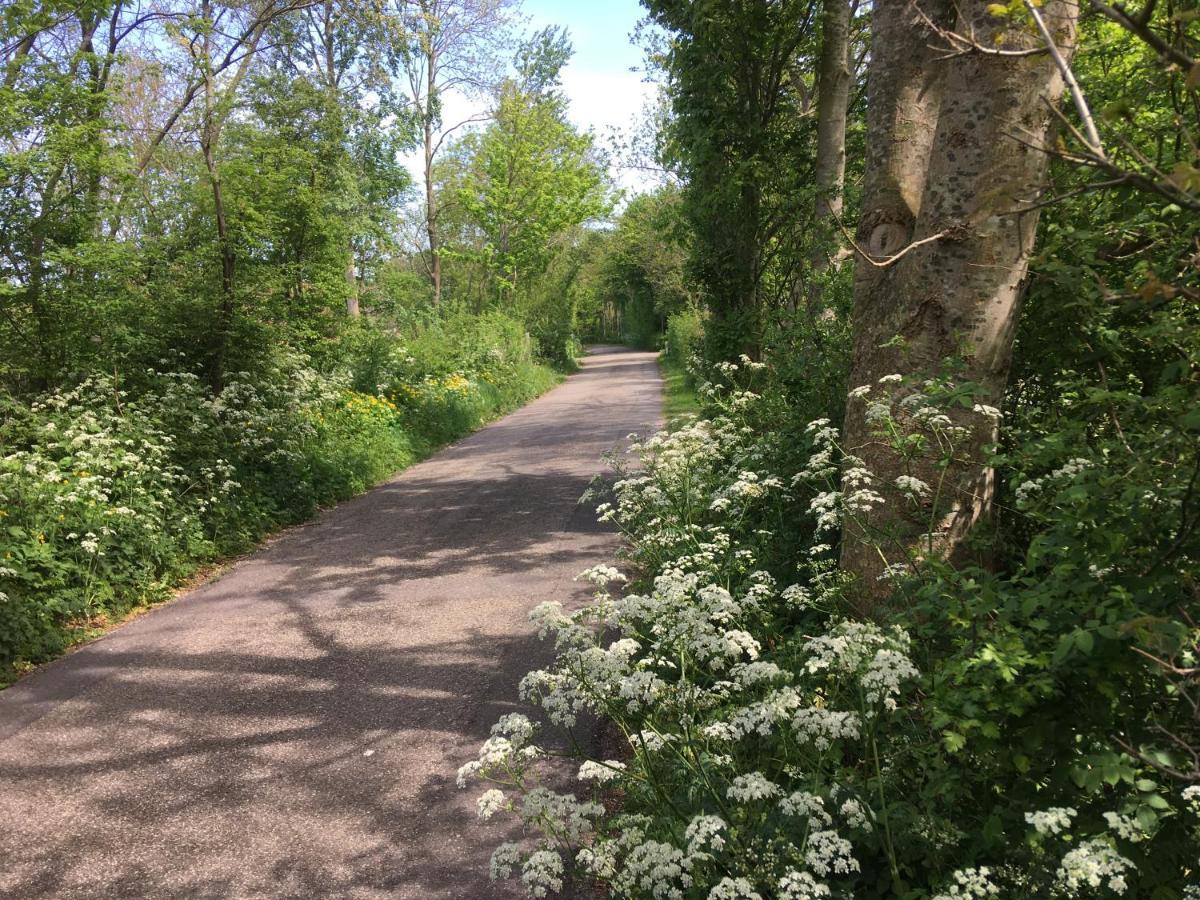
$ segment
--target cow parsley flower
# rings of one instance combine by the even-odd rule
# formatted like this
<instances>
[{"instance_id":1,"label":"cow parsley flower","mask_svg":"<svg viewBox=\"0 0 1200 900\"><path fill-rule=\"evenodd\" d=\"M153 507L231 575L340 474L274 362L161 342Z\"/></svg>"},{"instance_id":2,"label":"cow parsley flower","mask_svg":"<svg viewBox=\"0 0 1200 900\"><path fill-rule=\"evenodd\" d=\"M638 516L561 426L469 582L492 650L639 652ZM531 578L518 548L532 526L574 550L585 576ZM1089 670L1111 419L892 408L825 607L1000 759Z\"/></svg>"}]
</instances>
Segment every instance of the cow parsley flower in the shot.
<instances>
[{"instance_id":1,"label":"cow parsley flower","mask_svg":"<svg viewBox=\"0 0 1200 900\"><path fill-rule=\"evenodd\" d=\"M895 479L894 484L901 493L910 498L916 500L922 500L929 496L931 489L929 485L920 479L906 475L901 475Z\"/></svg>"},{"instance_id":2,"label":"cow parsley flower","mask_svg":"<svg viewBox=\"0 0 1200 900\"><path fill-rule=\"evenodd\" d=\"M800 740L813 744L819 750L827 750L839 739L857 739L860 735L861 719L856 713L849 711L839 711L813 706L797 710L793 716L791 724Z\"/></svg>"},{"instance_id":3,"label":"cow parsley flower","mask_svg":"<svg viewBox=\"0 0 1200 900\"><path fill-rule=\"evenodd\" d=\"M531 897L540 898L561 891L563 884L563 864L561 856L555 851L544 849L530 854L522 869L521 879Z\"/></svg>"},{"instance_id":4,"label":"cow parsley flower","mask_svg":"<svg viewBox=\"0 0 1200 900\"><path fill-rule=\"evenodd\" d=\"M743 802L749 802L774 797L780 795L780 790L778 786L766 778L759 772L751 772L746 774L735 777L727 792L727 796L734 801Z\"/></svg>"},{"instance_id":5,"label":"cow parsley flower","mask_svg":"<svg viewBox=\"0 0 1200 900\"><path fill-rule=\"evenodd\" d=\"M502 880L511 877L515 867L520 861L520 849L518 844L507 842L499 845L492 854L490 862L490 876L492 880Z\"/></svg>"},{"instance_id":6,"label":"cow parsley flower","mask_svg":"<svg viewBox=\"0 0 1200 900\"><path fill-rule=\"evenodd\" d=\"M825 808L824 799L814 794L803 791L797 791L785 797L779 801L779 808L785 815L808 818L813 825L824 828L830 827L833 821Z\"/></svg>"},{"instance_id":7,"label":"cow parsley flower","mask_svg":"<svg viewBox=\"0 0 1200 900\"><path fill-rule=\"evenodd\" d=\"M710 890L707 900L763 900L762 896L753 890L753 886L746 878L737 878L725 877Z\"/></svg>"},{"instance_id":8,"label":"cow parsley flower","mask_svg":"<svg viewBox=\"0 0 1200 900\"><path fill-rule=\"evenodd\" d=\"M506 798L502 791L497 789L490 789L485 792L478 798L477 805L478 816L482 819L489 819L497 812L503 808Z\"/></svg>"},{"instance_id":9,"label":"cow parsley flower","mask_svg":"<svg viewBox=\"0 0 1200 900\"><path fill-rule=\"evenodd\" d=\"M1039 835L1057 835L1071 826L1071 820L1079 813L1073 808L1052 807L1044 811L1026 813L1024 817L1026 822L1034 827Z\"/></svg>"},{"instance_id":10,"label":"cow parsley flower","mask_svg":"<svg viewBox=\"0 0 1200 900\"><path fill-rule=\"evenodd\" d=\"M625 858L624 864L612 882L618 896L627 895L640 891L665 900L683 900L683 889L691 887L693 880L689 870L690 866L682 850L669 844L655 841L647 841L634 846Z\"/></svg>"},{"instance_id":11,"label":"cow parsley flower","mask_svg":"<svg viewBox=\"0 0 1200 900\"><path fill-rule=\"evenodd\" d=\"M725 845L723 834L727 827L727 823L719 816L711 815L695 816L689 824L686 830L685 836L688 842L688 856L694 858L699 856L707 849L719 852Z\"/></svg>"},{"instance_id":12,"label":"cow parsley flower","mask_svg":"<svg viewBox=\"0 0 1200 900\"><path fill-rule=\"evenodd\" d=\"M852 845L832 830L820 830L810 833L806 846L805 862L818 876L825 877L832 873L844 875L859 871L860 867L858 861L852 857Z\"/></svg>"},{"instance_id":13,"label":"cow parsley flower","mask_svg":"<svg viewBox=\"0 0 1200 900\"><path fill-rule=\"evenodd\" d=\"M1194 813L1200 816L1200 785L1192 785L1182 790L1181 795L1182 799L1186 802Z\"/></svg>"},{"instance_id":14,"label":"cow parsley flower","mask_svg":"<svg viewBox=\"0 0 1200 900\"><path fill-rule=\"evenodd\" d=\"M864 690L864 697L868 704L883 704L886 709L894 711L897 707L897 700L902 682L916 678L920 673L905 654L891 648L880 648L875 654L859 681Z\"/></svg>"},{"instance_id":15,"label":"cow parsley flower","mask_svg":"<svg viewBox=\"0 0 1200 900\"><path fill-rule=\"evenodd\" d=\"M947 890L936 895L932 900L959 900L964 897L970 900L985 900L985 898L999 896L1000 889L990 878L991 873L989 867L979 867L958 870L953 873L954 883L949 886Z\"/></svg>"},{"instance_id":16,"label":"cow parsley flower","mask_svg":"<svg viewBox=\"0 0 1200 900\"><path fill-rule=\"evenodd\" d=\"M590 759L581 764L578 774L579 781L593 781L599 783L605 783L617 779L626 768L625 763L614 760L607 760L602 763Z\"/></svg>"},{"instance_id":17,"label":"cow parsley flower","mask_svg":"<svg viewBox=\"0 0 1200 900\"><path fill-rule=\"evenodd\" d=\"M828 885L817 881L810 873L793 870L786 873L779 881L777 887L780 900L819 900L833 896Z\"/></svg>"},{"instance_id":18,"label":"cow parsley flower","mask_svg":"<svg viewBox=\"0 0 1200 900\"><path fill-rule=\"evenodd\" d=\"M1114 812L1107 812L1102 815L1110 829L1120 838L1135 843L1142 841L1146 836L1139 824L1132 817Z\"/></svg>"},{"instance_id":19,"label":"cow parsley flower","mask_svg":"<svg viewBox=\"0 0 1200 900\"><path fill-rule=\"evenodd\" d=\"M1057 882L1069 891L1076 892L1085 887L1096 889L1104 885L1116 893L1123 894L1128 888L1124 873L1134 868L1133 863L1116 852L1105 839L1092 839L1069 851L1063 858L1057 873Z\"/></svg>"}]
</instances>

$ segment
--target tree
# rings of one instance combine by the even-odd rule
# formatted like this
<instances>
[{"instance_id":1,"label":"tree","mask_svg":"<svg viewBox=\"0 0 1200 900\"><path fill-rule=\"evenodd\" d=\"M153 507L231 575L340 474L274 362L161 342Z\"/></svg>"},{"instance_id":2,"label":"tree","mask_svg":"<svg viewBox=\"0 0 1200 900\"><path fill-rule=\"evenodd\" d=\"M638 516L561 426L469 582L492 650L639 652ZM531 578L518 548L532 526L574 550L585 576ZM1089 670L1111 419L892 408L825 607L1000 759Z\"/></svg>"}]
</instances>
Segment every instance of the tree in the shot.
<instances>
[{"instance_id":1,"label":"tree","mask_svg":"<svg viewBox=\"0 0 1200 900\"><path fill-rule=\"evenodd\" d=\"M825 0L821 20L821 46L817 67L817 128L814 173L813 248L809 263L813 274L819 274L830 266L835 243L835 226L843 214L846 159L846 125L852 80L850 28L854 12L850 0ZM811 312L816 306L819 294L815 281L809 286L807 300Z\"/></svg>"},{"instance_id":2,"label":"tree","mask_svg":"<svg viewBox=\"0 0 1200 900\"><path fill-rule=\"evenodd\" d=\"M507 44L518 0L401 0L402 19L411 44L403 60L407 95L420 124L423 154L424 224L428 247L428 273L433 289L433 304L439 305L442 294L442 241L438 195L435 189L435 165L445 142L463 127L486 120L486 116L470 116L449 125L443 118L445 96L456 93L472 97L483 96L495 83L498 76L498 54Z\"/></svg>"},{"instance_id":3,"label":"tree","mask_svg":"<svg viewBox=\"0 0 1200 900\"><path fill-rule=\"evenodd\" d=\"M558 89L559 74L571 51L564 33L552 28L536 35L517 55L517 75L501 85L491 125L475 140L471 176L461 196L462 206L487 238L486 256L500 295L512 297L525 280L542 272L553 254L551 242L555 236L603 213L608 205L604 166L598 157L591 136L577 132L566 117L566 101Z\"/></svg>"},{"instance_id":4,"label":"tree","mask_svg":"<svg viewBox=\"0 0 1200 900\"><path fill-rule=\"evenodd\" d=\"M711 356L729 358L743 352L758 353L765 317L790 299L799 267L806 263L807 250L799 246L811 216L813 168L810 86L807 82L815 40L816 0L757 1L735 4L698 4L677 0L651 0L646 4L654 23L667 31L668 41L657 59L666 74L674 114L662 148L667 163L683 175L687 184L684 207L696 237L692 265L714 314L709 336Z\"/></svg>"},{"instance_id":5,"label":"tree","mask_svg":"<svg viewBox=\"0 0 1200 900\"><path fill-rule=\"evenodd\" d=\"M344 232L346 309L353 318L360 314L359 284L364 266L379 257L379 243L389 243L399 196L410 184L406 173L396 161L396 155L413 140L412 115L395 99L393 81L398 69L398 57L407 38L397 18L385 15L372 0L354 0L336 3L328 0L308 8L280 29L278 54L283 70L320 90L321 101L312 112L322 139L320 157L328 175L338 181L329 198L339 205L335 215ZM276 105L287 107L286 99Z\"/></svg>"},{"instance_id":6,"label":"tree","mask_svg":"<svg viewBox=\"0 0 1200 900\"><path fill-rule=\"evenodd\" d=\"M65 288L68 275L60 257L82 253L95 236L102 213L100 189L105 176L119 166L119 153L114 153L109 89L121 43L154 13L126 20L123 4L102 1L82 3L18 4L7 9L2 20L5 69L0 105L0 300L3 306L6 335L28 348L30 356L24 375L36 386L46 387L68 366L70 302Z\"/></svg>"},{"instance_id":7,"label":"tree","mask_svg":"<svg viewBox=\"0 0 1200 900\"><path fill-rule=\"evenodd\" d=\"M1027 20L987 2L958 2L956 19L944 8L881 4L874 11L868 110L868 156L854 303L854 347L850 386L869 386L875 399L855 397L848 406L845 425L846 449L876 477L884 499L847 525L842 548L842 567L859 577L863 595L878 598L890 590L879 577L885 564L880 545L891 551L953 556L967 552L966 535L989 511L995 481L984 450L996 437L996 421L990 410L1001 405L1010 362L1014 328L1046 178L1053 109L1065 89L1062 73ZM888 376L901 376L909 383L947 375L971 391L973 402L950 413L965 435L949 463L941 462L938 446L910 442L900 447L876 434L867 414L869 404L899 390ZM1042 7L1058 48L1069 59L1075 40L1078 6L1073 0L1055 0ZM940 487L932 534L927 509L912 515L892 484L903 475ZM971 45L936 49L941 34L956 35Z\"/></svg>"}]
</instances>

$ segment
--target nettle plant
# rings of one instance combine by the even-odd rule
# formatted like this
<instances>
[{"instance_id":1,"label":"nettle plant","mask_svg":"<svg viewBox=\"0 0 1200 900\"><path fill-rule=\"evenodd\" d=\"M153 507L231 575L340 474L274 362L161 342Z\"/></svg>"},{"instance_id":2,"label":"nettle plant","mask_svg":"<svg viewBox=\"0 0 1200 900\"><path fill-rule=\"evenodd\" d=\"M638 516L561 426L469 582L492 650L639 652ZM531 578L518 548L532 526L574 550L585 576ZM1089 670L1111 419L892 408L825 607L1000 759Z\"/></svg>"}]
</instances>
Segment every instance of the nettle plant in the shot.
<instances>
[{"instance_id":1,"label":"nettle plant","mask_svg":"<svg viewBox=\"0 0 1200 900\"><path fill-rule=\"evenodd\" d=\"M526 842L499 846L492 859L493 878L519 877L532 897L548 896L587 880L606 883L616 897L729 898L1095 896L1128 894L1155 883L1179 898L1194 873L1200 826L1200 787L1169 785L1145 762L1100 779L1107 790L1090 792L1065 770L1092 771L1087 743L1059 760L1016 760L997 729L1021 701L998 691L1000 710L988 707L994 658L1007 652L989 645L989 620L967 621L962 600L937 613L933 594L974 593L972 575L955 572L936 558L936 538L890 562L884 573L910 605L885 622L856 619L826 539L877 503L908 502L937 535L937 485L903 473L886 486L843 452L828 421L809 426L810 464L793 476L771 470L782 438L753 424L759 398L748 391L707 387L713 417L632 445L639 467L623 473L603 514L627 535L629 561L647 576L617 592L625 577L607 566L584 573L596 585L592 602L574 612L557 603L541 604L530 617L557 645L555 664L525 677L520 691L568 741L538 742L539 725L517 713L501 718L477 757L459 770L460 785L483 780L479 816L514 815L526 829ZM910 390L888 378L871 399L876 433L903 454L936 445L951 459L967 433L938 404L963 401L964 391L933 381ZM805 502L816 532L787 586L758 564L772 541L770 524L797 507ZM579 717L602 717L623 738L626 750L597 759L571 737ZM554 761L575 760L574 786ZM968 404L968 414L997 419L997 411ZM1161 660L1183 672L1189 656Z\"/></svg>"}]
</instances>

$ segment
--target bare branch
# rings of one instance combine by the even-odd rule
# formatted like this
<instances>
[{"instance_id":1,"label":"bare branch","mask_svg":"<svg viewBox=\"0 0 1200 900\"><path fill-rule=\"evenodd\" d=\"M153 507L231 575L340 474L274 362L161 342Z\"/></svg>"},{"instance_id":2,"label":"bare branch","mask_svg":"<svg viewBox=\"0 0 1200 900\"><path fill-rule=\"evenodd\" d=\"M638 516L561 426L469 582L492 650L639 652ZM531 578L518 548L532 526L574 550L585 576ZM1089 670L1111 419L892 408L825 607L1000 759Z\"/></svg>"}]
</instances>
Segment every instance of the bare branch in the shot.
<instances>
[{"instance_id":1,"label":"bare branch","mask_svg":"<svg viewBox=\"0 0 1200 900\"><path fill-rule=\"evenodd\" d=\"M1070 67L1056 45L1053 37L1033 0L1024 0L1025 7L1033 19L1057 68L1065 81L1087 136L1086 143L1091 151L1100 159L1106 159L1102 143L1084 94Z\"/></svg>"},{"instance_id":2,"label":"bare branch","mask_svg":"<svg viewBox=\"0 0 1200 900\"><path fill-rule=\"evenodd\" d=\"M911 243L894 254L882 259L877 259L859 245L848 231L840 218L835 215L834 219L843 235L852 249L867 263L877 268L886 268L896 263L913 249L956 234L961 230L961 226L952 226L937 233Z\"/></svg>"}]
</instances>

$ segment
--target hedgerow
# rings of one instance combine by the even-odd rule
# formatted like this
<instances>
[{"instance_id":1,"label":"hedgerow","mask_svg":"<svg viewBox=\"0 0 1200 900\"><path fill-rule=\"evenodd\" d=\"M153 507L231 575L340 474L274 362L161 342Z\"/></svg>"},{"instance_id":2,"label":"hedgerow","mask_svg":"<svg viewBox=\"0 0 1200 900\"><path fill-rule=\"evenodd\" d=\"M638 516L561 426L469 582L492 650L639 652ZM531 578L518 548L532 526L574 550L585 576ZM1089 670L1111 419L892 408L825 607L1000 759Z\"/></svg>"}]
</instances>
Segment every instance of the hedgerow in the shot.
<instances>
[{"instance_id":1,"label":"hedgerow","mask_svg":"<svg viewBox=\"0 0 1200 900\"><path fill-rule=\"evenodd\" d=\"M626 536L625 574L604 565L584 574L597 585L593 602L575 611L553 602L534 609L531 621L557 644L557 660L523 679L521 693L555 729L572 730L581 715L600 716L620 735L625 750L599 758L573 740L578 782L565 788L549 758L561 755L558 739L538 740L541 725L517 713L504 717L459 782L485 781L480 816L516 816L531 837L495 851L493 876L520 878L531 896L545 896L591 880L623 898L731 898L1079 896L1196 897L1200 892L1200 787L1189 773L1196 745L1200 628L1187 616L1199 546L1185 519L1196 450L1185 426L1138 429L1146 445L1116 459L1101 446L1030 440L996 458L1030 547L1026 559L999 571L952 565L931 551L903 555L880 543L896 593L886 615L864 619L832 549L848 524L882 499L878 477L842 451L838 431L822 418L795 434L763 423L779 415L763 365L746 360L719 373L718 384L762 382L761 392L708 385L709 417L637 443L602 514ZM933 444L948 462L969 431L955 422L962 415L999 419L998 411L970 402L970 387L942 379L907 385L898 377L853 391L869 403L877 437L910 456ZM895 486L915 509L937 517L939 485L902 473Z\"/></svg>"},{"instance_id":2,"label":"hedgerow","mask_svg":"<svg viewBox=\"0 0 1200 900\"><path fill-rule=\"evenodd\" d=\"M168 598L177 584L203 562L246 551L271 530L308 519L318 509L368 488L438 446L463 435L549 388L557 376L531 358L528 339L518 324L499 316L439 326L435 339L416 340L420 361L395 337L378 333L367 341L388 351L364 367L364 354L350 353L348 368L319 373L301 357L280 356L275 365L257 373L233 374L218 396L178 356L161 360L160 366L122 375L97 375L32 400L0 398L0 658L0 683L102 628L136 606ZM364 384L363 368L379 378L375 384Z\"/></svg>"}]
</instances>

